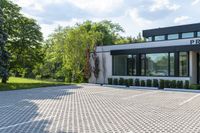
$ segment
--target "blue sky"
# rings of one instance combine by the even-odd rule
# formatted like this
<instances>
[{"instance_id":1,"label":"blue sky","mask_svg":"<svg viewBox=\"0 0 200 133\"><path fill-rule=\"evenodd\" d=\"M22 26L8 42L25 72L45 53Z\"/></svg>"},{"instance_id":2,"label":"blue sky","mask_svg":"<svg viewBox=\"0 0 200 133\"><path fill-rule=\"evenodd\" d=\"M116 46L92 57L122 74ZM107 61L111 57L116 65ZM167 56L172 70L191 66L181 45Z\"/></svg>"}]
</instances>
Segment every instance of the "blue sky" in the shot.
<instances>
[{"instance_id":1,"label":"blue sky","mask_svg":"<svg viewBox=\"0 0 200 133\"><path fill-rule=\"evenodd\" d=\"M11 0L15 3L22 7L22 13L28 17L36 19L40 25L45 38L54 31L54 30L58 25L63 26L71 26L78 22L82 22L87 20L98 21L107 19L120 24L124 28L126 32L121 35L128 36L135 36L144 29L156 28L161 27L192 23L196 23L200 22L200 14L199 16L200 8L200 0Z\"/></svg>"}]
</instances>

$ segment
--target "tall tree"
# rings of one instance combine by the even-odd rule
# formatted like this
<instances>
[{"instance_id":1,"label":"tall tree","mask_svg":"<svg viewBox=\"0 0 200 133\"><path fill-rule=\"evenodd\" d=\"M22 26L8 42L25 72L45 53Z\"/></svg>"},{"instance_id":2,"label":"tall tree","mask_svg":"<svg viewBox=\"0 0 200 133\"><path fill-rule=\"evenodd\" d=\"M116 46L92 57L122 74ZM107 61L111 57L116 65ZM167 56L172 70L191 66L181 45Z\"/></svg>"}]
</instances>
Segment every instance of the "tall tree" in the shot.
<instances>
[{"instance_id":1,"label":"tall tree","mask_svg":"<svg viewBox=\"0 0 200 133\"><path fill-rule=\"evenodd\" d=\"M9 74L8 75L9 59L9 54L6 50L5 46L7 38L7 34L3 31L3 24L4 20L3 17L3 13L1 7L0 8L0 76L2 79L2 83L7 83L8 78Z\"/></svg>"}]
</instances>

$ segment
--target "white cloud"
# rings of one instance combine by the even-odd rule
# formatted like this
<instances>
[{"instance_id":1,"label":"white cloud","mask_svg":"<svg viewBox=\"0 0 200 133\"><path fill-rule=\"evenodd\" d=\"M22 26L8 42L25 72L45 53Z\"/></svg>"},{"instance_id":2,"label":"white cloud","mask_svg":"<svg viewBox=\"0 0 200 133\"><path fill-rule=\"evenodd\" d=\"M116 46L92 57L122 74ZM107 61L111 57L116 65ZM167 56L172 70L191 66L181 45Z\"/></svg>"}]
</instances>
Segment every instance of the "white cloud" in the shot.
<instances>
[{"instance_id":1,"label":"white cloud","mask_svg":"<svg viewBox=\"0 0 200 133\"><path fill-rule=\"evenodd\" d=\"M175 18L174 23L178 24L182 24L186 22L185 21L189 19L191 17L185 16L182 16Z\"/></svg>"},{"instance_id":2,"label":"white cloud","mask_svg":"<svg viewBox=\"0 0 200 133\"><path fill-rule=\"evenodd\" d=\"M131 9L126 11L126 16L127 14L130 18L131 16L131 19L134 23L135 25L143 28L147 26L152 24L152 21L146 19L141 17L139 14L138 10L135 8L133 9Z\"/></svg>"},{"instance_id":3,"label":"white cloud","mask_svg":"<svg viewBox=\"0 0 200 133\"><path fill-rule=\"evenodd\" d=\"M199 3L200 1L200 0L194 0L192 3L192 5L195 5Z\"/></svg>"},{"instance_id":4,"label":"white cloud","mask_svg":"<svg viewBox=\"0 0 200 133\"><path fill-rule=\"evenodd\" d=\"M79 8L85 10L89 11L93 13L104 12L110 12L119 7L123 4L123 0L66 0L69 2Z\"/></svg>"},{"instance_id":5,"label":"white cloud","mask_svg":"<svg viewBox=\"0 0 200 133\"><path fill-rule=\"evenodd\" d=\"M153 12L165 9L172 11L174 11L180 8L180 5L174 4L172 3L168 0L153 0L154 2L154 4L150 7L150 11Z\"/></svg>"}]
</instances>

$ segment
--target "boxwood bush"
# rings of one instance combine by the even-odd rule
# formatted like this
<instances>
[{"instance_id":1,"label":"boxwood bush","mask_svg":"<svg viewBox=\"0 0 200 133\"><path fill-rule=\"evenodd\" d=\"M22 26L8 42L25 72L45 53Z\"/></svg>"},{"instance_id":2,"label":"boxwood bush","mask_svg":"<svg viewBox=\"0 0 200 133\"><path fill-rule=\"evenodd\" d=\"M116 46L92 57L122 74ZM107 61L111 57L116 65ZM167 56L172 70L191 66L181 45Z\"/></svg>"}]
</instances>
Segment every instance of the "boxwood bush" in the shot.
<instances>
[{"instance_id":1,"label":"boxwood bush","mask_svg":"<svg viewBox=\"0 0 200 133\"><path fill-rule=\"evenodd\" d=\"M189 89L190 88L190 84L188 80L186 80L184 86L185 89Z\"/></svg>"},{"instance_id":2,"label":"boxwood bush","mask_svg":"<svg viewBox=\"0 0 200 133\"><path fill-rule=\"evenodd\" d=\"M152 80L148 79L147 82L147 87L152 87Z\"/></svg>"},{"instance_id":3,"label":"boxwood bush","mask_svg":"<svg viewBox=\"0 0 200 133\"><path fill-rule=\"evenodd\" d=\"M200 85L198 85L194 84L190 86L191 89L196 90L200 90Z\"/></svg>"},{"instance_id":4,"label":"boxwood bush","mask_svg":"<svg viewBox=\"0 0 200 133\"><path fill-rule=\"evenodd\" d=\"M159 87L160 89L164 89L164 83L165 81L161 79L160 82L160 86Z\"/></svg>"},{"instance_id":5,"label":"boxwood bush","mask_svg":"<svg viewBox=\"0 0 200 133\"><path fill-rule=\"evenodd\" d=\"M164 83L164 88L170 88L170 81L169 80L165 80Z\"/></svg>"},{"instance_id":6,"label":"boxwood bush","mask_svg":"<svg viewBox=\"0 0 200 133\"><path fill-rule=\"evenodd\" d=\"M118 85L118 79L116 77L113 81L114 86L115 85Z\"/></svg>"},{"instance_id":7,"label":"boxwood bush","mask_svg":"<svg viewBox=\"0 0 200 133\"><path fill-rule=\"evenodd\" d=\"M145 84L145 80L141 80L141 86L143 86L144 88Z\"/></svg>"},{"instance_id":8,"label":"boxwood bush","mask_svg":"<svg viewBox=\"0 0 200 133\"><path fill-rule=\"evenodd\" d=\"M176 88L176 80L172 80L171 82L170 80L170 88Z\"/></svg>"},{"instance_id":9,"label":"boxwood bush","mask_svg":"<svg viewBox=\"0 0 200 133\"><path fill-rule=\"evenodd\" d=\"M108 84L111 85L112 85L112 81L113 83L112 79L113 80L112 78L108 78Z\"/></svg>"},{"instance_id":10,"label":"boxwood bush","mask_svg":"<svg viewBox=\"0 0 200 133\"><path fill-rule=\"evenodd\" d=\"M157 79L154 79L153 82L153 87L159 87L159 83Z\"/></svg>"},{"instance_id":11,"label":"boxwood bush","mask_svg":"<svg viewBox=\"0 0 200 133\"><path fill-rule=\"evenodd\" d=\"M176 84L177 88L181 88L179 89L183 88L183 81L177 81L177 86Z\"/></svg>"},{"instance_id":12,"label":"boxwood bush","mask_svg":"<svg viewBox=\"0 0 200 133\"><path fill-rule=\"evenodd\" d=\"M128 79L128 84L129 86L133 86L133 79Z\"/></svg>"},{"instance_id":13,"label":"boxwood bush","mask_svg":"<svg viewBox=\"0 0 200 133\"><path fill-rule=\"evenodd\" d=\"M135 79L135 86L140 86L140 80L139 79Z\"/></svg>"},{"instance_id":14,"label":"boxwood bush","mask_svg":"<svg viewBox=\"0 0 200 133\"><path fill-rule=\"evenodd\" d=\"M124 85L124 80L125 79L121 78L119 80L119 85Z\"/></svg>"},{"instance_id":15,"label":"boxwood bush","mask_svg":"<svg viewBox=\"0 0 200 133\"><path fill-rule=\"evenodd\" d=\"M125 79L124 81L124 85L127 87L129 87L128 80L129 79Z\"/></svg>"}]
</instances>

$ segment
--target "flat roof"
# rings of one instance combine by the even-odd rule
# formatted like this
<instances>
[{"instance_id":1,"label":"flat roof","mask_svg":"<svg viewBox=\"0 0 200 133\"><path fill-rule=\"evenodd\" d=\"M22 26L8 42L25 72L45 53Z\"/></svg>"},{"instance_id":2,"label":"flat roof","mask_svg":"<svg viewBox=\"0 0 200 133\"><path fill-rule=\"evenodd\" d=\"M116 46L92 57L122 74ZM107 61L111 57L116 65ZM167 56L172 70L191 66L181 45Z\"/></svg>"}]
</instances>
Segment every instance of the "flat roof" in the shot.
<instances>
[{"instance_id":1,"label":"flat roof","mask_svg":"<svg viewBox=\"0 0 200 133\"><path fill-rule=\"evenodd\" d=\"M174 26L161 28L157 28L153 29L143 30L143 36L146 37L150 37L160 35L173 34L182 33L191 32L200 31L200 23L196 23L194 24L190 24L184 25Z\"/></svg>"}]
</instances>

